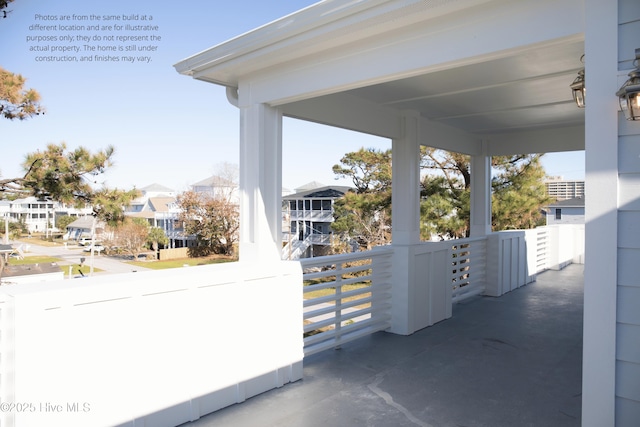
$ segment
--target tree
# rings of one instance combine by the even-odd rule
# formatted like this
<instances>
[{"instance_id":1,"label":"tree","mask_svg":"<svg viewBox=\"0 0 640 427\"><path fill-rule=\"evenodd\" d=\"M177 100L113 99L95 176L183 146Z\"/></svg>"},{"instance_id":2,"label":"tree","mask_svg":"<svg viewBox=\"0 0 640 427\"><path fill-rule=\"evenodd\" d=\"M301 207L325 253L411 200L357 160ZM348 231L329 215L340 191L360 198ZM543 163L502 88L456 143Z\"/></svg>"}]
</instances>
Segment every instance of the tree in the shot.
<instances>
[{"instance_id":1,"label":"tree","mask_svg":"<svg viewBox=\"0 0 640 427\"><path fill-rule=\"evenodd\" d=\"M540 162L541 154L496 157L492 159L494 167L499 173L492 179L492 229L496 230L533 228L544 223L544 216L541 210L552 200L547 196L544 182L545 172Z\"/></svg>"},{"instance_id":2,"label":"tree","mask_svg":"<svg viewBox=\"0 0 640 427\"><path fill-rule=\"evenodd\" d=\"M40 95L35 89L25 89L24 87L26 80L22 75L13 73L0 67L0 115L7 119L12 120L16 119L20 120L24 120L35 115L44 114L45 110L40 104Z\"/></svg>"},{"instance_id":3,"label":"tree","mask_svg":"<svg viewBox=\"0 0 640 427\"><path fill-rule=\"evenodd\" d=\"M40 199L52 200L81 207L88 205L92 206L95 219L99 219L111 224L115 224L124 220L124 207L140 193L135 189L127 191L102 187L98 189L93 189L97 184L96 178L113 164L112 158L115 151L112 145L93 154L82 146L70 152L64 142L59 144L49 144L45 150L27 154L23 165L24 175L18 178L0 179L0 195L18 197L34 196Z\"/></svg>"},{"instance_id":4,"label":"tree","mask_svg":"<svg viewBox=\"0 0 640 427\"><path fill-rule=\"evenodd\" d=\"M9 235L12 240L18 239L22 234L27 232L27 228L23 222L15 222L9 221L8 223ZM0 220L0 235L3 235L3 239L4 237L5 229L8 227L5 224L5 220ZM0 272L1 274L1 269Z\"/></svg>"},{"instance_id":5,"label":"tree","mask_svg":"<svg viewBox=\"0 0 640 427\"><path fill-rule=\"evenodd\" d=\"M67 226L78 219L75 217L68 215L64 215L56 218L56 225L58 229L62 231L66 230Z\"/></svg>"},{"instance_id":6,"label":"tree","mask_svg":"<svg viewBox=\"0 0 640 427\"><path fill-rule=\"evenodd\" d=\"M4 10L8 7L9 3L11 3L15 0L0 0L0 11L4 12L3 13L3 18L5 18L7 17L7 13L11 11L9 11Z\"/></svg>"},{"instance_id":7,"label":"tree","mask_svg":"<svg viewBox=\"0 0 640 427\"><path fill-rule=\"evenodd\" d=\"M420 205L421 217L421 239L429 240L436 235L438 239L467 237L469 233L470 209L470 192L471 176L469 156L458 153L454 153L423 146L420 152L420 166L424 172L421 181L421 201Z\"/></svg>"},{"instance_id":8,"label":"tree","mask_svg":"<svg viewBox=\"0 0 640 427\"><path fill-rule=\"evenodd\" d=\"M92 186L95 182L95 177L111 166L114 148L111 146L94 154L90 153L86 148L80 147L72 151L67 150L66 143L49 144L45 150L27 154L22 166L25 174L21 177L0 180L0 193L7 195L27 196L31 195L41 198L48 198L65 203L72 203L79 205L90 201L94 191Z\"/></svg>"},{"instance_id":9,"label":"tree","mask_svg":"<svg viewBox=\"0 0 640 427\"><path fill-rule=\"evenodd\" d=\"M109 225L110 233L114 235L112 242L126 253L130 254L135 260L142 252L146 243L147 243L150 229L148 222L142 218L125 218L122 223L114 225Z\"/></svg>"},{"instance_id":10,"label":"tree","mask_svg":"<svg viewBox=\"0 0 640 427\"><path fill-rule=\"evenodd\" d=\"M237 241L239 225L239 207L224 197L219 197L188 191L178 196L178 204L181 210L180 219L184 224L185 234L196 236L196 248L191 252L197 255L207 255L212 253L228 255L234 255L234 246Z\"/></svg>"},{"instance_id":11,"label":"tree","mask_svg":"<svg viewBox=\"0 0 640 427\"><path fill-rule=\"evenodd\" d=\"M382 151L371 148L367 149L361 147L358 151L347 153L341 158L340 163L333 166L333 172L340 177L345 177L351 179L356 189L356 193L387 192L391 190L391 177L392 173L391 158L391 150Z\"/></svg>"},{"instance_id":12,"label":"tree","mask_svg":"<svg viewBox=\"0 0 640 427\"><path fill-rule=\"evenodd\" d=\"M422 168L437 171L427 175L422 179L422 196L421 209L423 217L432 228L424 227L431 233L442 237L460 238L469 236L470 208L470 188L471 178L469 157L464 155L425 148L422 151ZM549 202L544 185L545 172L539 160L543 154L527 154L525 155L495 156L490 160L493 169L492 188L492 230L519 229L536 227L542 219L542 209ZM432 206L448 207L450 211L449 215L444 215ZM437 180L440 185L430 185Z\"/></svg>"},{"instance_id":13,"label":"tree","mask_svg":"<svg viewBox=\"0 0 640 427\"><path fill-rule=\"evenodd\" d=\"M342 165L333 166L334 172L343 177L350 177L357 189L335 203L333 230L346 239L356 239L364 249L390 241L391 221L391 152L361 149L355 152L347 153L341 160ZM422 239L428 240L435 236L440 239L468 237L470 230L470 195L471 173L469 156L458 153L453 153L422 146L420 163L423 174L421 182L420 225ZM530 228L540 223L542 209L548 201L543 181L545 175L540 160L542 153L528 155L498 156L491 158L494 175L492 180L493 198L492 226L494 231L513 228Z\"/></svg>"},{"instance_id":14,"label":"tree","mask_svg":"<svg viewBox=\"0 0 640 427\"><path fill-rule=\"evenodd\" d=\"M163 245L163 246L168 244L169 240L164 231L164 230L158 227L151 227L147 237L147 241L151 246L156 256L158 252L159 245Z\"/></svg>"},{"instance_id":15,"label":"tree","mask_svg":"<svg viewBox=\"0 0 640 427\"><path fill-rule=\"evenodd\" d=\"M356 188L355 192L347 192L345 196L334 203L334 222L331 229L340 235L342 241L355 239L361 248L370 249L374 246L389 243L391 238L391 150L382 151L374 149L366 149L362 148L358 151L345 154L340 161L341 163L333 166L333 171L337 176L350 178Z\"/></svg>"}]
</instances>

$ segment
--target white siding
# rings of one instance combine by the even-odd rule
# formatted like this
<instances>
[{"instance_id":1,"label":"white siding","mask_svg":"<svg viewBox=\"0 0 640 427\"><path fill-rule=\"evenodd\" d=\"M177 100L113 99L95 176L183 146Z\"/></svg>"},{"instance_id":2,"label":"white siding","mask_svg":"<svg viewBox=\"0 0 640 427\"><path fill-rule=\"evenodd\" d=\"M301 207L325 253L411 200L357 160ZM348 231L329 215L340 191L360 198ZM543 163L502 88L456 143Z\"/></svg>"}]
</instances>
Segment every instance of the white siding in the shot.
<instances>
[{"instance_id":1,"label":"white siding","mask_svg":"<svg viewBox=\"0 0 640 427\"><path fill-rule=\"evenodd\" d=\"M618 161L619 181L618 238L618 279L616 345L616 426L636 426L640 417L640 278L637 273L637 266L640 262L640 123L621 120L619 128ZM633 55L636 48L640 48L640 3L636 0L619 0L619 67L623 70L632 68Z\"/></svg>"}]
</instances>

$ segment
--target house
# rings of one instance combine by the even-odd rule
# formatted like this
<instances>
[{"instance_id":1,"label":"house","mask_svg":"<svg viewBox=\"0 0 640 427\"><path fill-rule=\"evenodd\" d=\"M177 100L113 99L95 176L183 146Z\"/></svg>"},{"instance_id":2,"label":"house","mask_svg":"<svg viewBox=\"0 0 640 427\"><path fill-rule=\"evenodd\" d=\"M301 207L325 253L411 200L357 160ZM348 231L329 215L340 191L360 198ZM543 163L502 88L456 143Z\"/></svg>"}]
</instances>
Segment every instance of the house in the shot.
<instances>
[{"instance_id":1,"label":"house","mask_svg":"<svg viewBox=\"0 0 640 427\"><path fill-rule=\"evenodd\" d=\"M294 193L283 197L283 242L287 242L282 251L282 259L294 259L325 255L329 254L332 236L331 224L334 220L334 202L352 188L345 186L328 186L314 181L296 189Z\"/></svg>"},{"instance_id":2,"label":"house","mask_svg":"<svg viewBox=\"0 0 640 427\"><path fill-rule=\"evenodd\" d=\"M191 185L191 190L197 193L205 194L211 197L218 198L222 198L228 200L232 203L239 204L238 184L227 178L218 175L214 175L197 182Z\"/></svg>"},{"instance_id":3,"label":"house","mask_svg":"<svg viewBox=\"0 0 640 427\"><path fill-rule=\"evenodd\" d=\"M97 220L92 216L88 216L79 218L68 225L66 229L66 233L62 236L64 240L73 240L77 241L81 239L90 239L95 235L96 240L100 240L105 230L106 224L102 221Z\"/></svg>"},{"instance_id":4,"label":"house","mask_svg":"<svg viewBox=\"0 0 640 427\"><path fill-rule=\"evenodd\" d=\"M168 246L172 248L189 247L189 242L194 240L184 235L181 222L179 220L179 208L177 204L177 196L174 190L159 184L155 183L140 189L141 196L132 201L125 209L125 215L132 218L142 218L148 221L149 225L153 227L158 227L162 229L169 240Z\"/></svg>"},{"instance_id":5,"label":"house","mask_svg":"<svg viewBox=\"0 0 640 427\"><path fill-rule=\"evenodd\" d=\"M59 283L45 287L29 284L0 292L1 335L20 339L1 343L0 392L21 402L40 402L55 394L60 401L100 402L90 413L56 414L56 421L65 425L177 425L302 378L304 353L339 346L341 339L361 337L381 330L395 335L394 342L452 316L452 302L467 293L498 297L536 279L538 231L491 231L491 155L586 150L586 207L582 364L581 423L584 427L635 427L640 416L640 296L637 268L640 258L640 121L624 119L635 107L618 96L634 98L635 84L618 91L634 72L640 29L640 6L636 0L547 0L516 2L508 0L380 1L327 0L319 3L186 58L175 65L178 72L207 84L221 84L240 115L240 261L233 263L166 272L154 271L120 275L117 282L98 277L84 280L83 286ZM393 151L392 244L371 251L291 262L281 260L282 117L286 116L389 138ZM471 157L471 237L457 242L419 242L419 156L420 144L465 153ZM302 266L336 278L322 287L337 287L344 276L338 270L355 260L369 260L371 281L369 319L344 326L343 297L330 294L313 314L303 313L300 294ZM424 413L412 412L390 401L385 379L386 371L367 386L378 391L374 405L384 401L408 423L423 423ZM335 331L302 339L301 318L334 315ZM0 414L6 422L20 426L51 424L51 413ZM403 357L390 346L366 370L373 371L383 358ZM457 388L449 404L468 407L473 395L460 400ZM36 358L41 348L66 350ZM585 109L581 81L589 87ZM176 363L189 348L189 363ZM515 364L512 373L529 367ZM352 398L346 408L362 403ZM256 325L270 325L256 334ZM323 344L327 335L337 340ZM446 340L459 339L455 331ZM502 341L489 336L492 345Z\"/></svg>"},{"instance_id":6,"label":"house","mask_svg":"<svg viewBox=\"0 0 640 427\"><path fill-rule=\"evenodd\" d=\"M60 216L67 215L74 217L83 217L91 214L92 210L91 207L79 208L48 200L39 200L35 197L31 196L26 198L18 199L12 201L4 202L0 212L5 210L5 215L9 215L9 221L19 222L23 222L30 233L44 232L56 228L56 218Z\"/></svg>"},{"instance_id":7,"label":"house","mask_svg":"<svg viewBox=\"0 0 640 427\"><path fill-rule=\"evenodd\" d=\"M546 211L546 225L565 224L585 224L585 198L572 198L570 199L560 200L549 205Z\"/></svg>"}]
</instances>

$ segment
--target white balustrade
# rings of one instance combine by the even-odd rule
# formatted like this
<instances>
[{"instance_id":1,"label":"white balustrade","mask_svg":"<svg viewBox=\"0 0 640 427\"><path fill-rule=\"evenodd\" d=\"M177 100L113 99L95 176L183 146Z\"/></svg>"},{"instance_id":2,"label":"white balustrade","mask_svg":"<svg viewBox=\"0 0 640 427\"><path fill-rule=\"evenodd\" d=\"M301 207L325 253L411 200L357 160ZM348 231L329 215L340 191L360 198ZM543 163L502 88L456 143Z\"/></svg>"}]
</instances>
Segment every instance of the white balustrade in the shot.
<instances>
[{"instance_id":1,"label":"white balustrade","mask_svg":"<svg viewBox=\"0 0 640 427\"><path fill-rule=\"evenodd\" d=\"M391 247L380 247L371 251L340 255L317 257L301 260L304 274L304 333L305 356L330 348L335 348L354 339L388 328L390 319L391 257Z\"/></svg>"}]
</instances>

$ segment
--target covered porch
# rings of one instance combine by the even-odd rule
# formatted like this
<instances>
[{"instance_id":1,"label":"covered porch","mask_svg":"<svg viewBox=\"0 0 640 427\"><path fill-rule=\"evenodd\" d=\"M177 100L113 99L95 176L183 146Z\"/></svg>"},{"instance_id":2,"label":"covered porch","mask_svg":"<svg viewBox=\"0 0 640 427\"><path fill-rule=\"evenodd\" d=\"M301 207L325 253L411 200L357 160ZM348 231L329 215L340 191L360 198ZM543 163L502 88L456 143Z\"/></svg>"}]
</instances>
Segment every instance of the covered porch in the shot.
<instances>
[{"instance_id":1,"label":"covered porch","mask_svg":"<svg viewBox=\"0 0 640 427\"><path fill-rule=\"evenodd\" d=\"M302 380L209 415L186 425L196 427L228 425L249 426L253 425L286 427L363 426L435 426L442 427L473 426L509 427L514 426L579 426L581 417L582 331L583 266L575 263L560 271L548 271L539 275L535 282L500 298L476 297L453 307L453 318L406 337L380 332L344 345L338 350L326 350L305 358L304 375Z\"/></svg>"}]
</instances>

